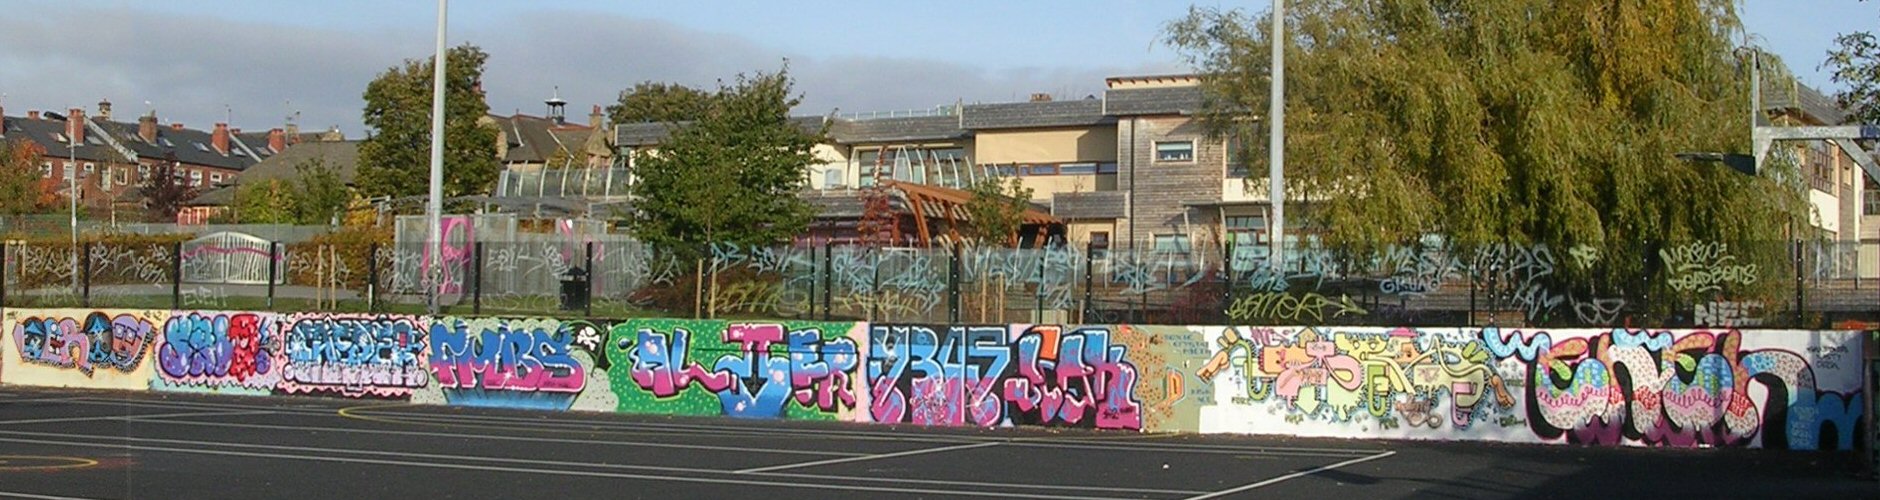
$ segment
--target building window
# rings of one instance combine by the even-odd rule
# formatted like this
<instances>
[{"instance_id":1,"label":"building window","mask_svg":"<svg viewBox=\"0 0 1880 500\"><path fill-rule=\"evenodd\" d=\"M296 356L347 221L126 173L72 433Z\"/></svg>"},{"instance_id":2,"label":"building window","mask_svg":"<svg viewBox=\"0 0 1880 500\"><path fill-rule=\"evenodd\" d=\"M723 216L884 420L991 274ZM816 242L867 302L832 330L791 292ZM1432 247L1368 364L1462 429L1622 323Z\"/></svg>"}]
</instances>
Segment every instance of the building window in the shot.
<instances>
[{"instance_id":1,"label":"building window","mask_svg":"<svg viewBox=\"0 0 1880 500\"><path fill-rule=\"evenodd\" d=\"M1153 249L1155 253L1174 254L1185 254L1191 251L1191 246L1187 235L1155 235Z\"/></svg>"},{"instance_id":2,"label":"building window","mask_svg":"<svg viewBox=\"0 0 1880 500\"><path fill-rule=\"evenodd\" d=\"M1189 162L1194 160L1194 141L1171 141L1169 142L1158 142L1154 144L1156 156L1155 160L1159 162Z\"/></svg>"},{"instance_id":3,"label":"building window","mask_svg":"<svg viewBox=\"0 0 1880 500\"><path fill-rule=\"evenodd\" d=\"M95 173L95 165L92 163L84 163L83 166L84 171L87 175Z\"/></svg>"},{"instance_id":4,"label":"building window","mask_svg":"<svg viewBox=\"0 0 1880 500\"><path fill-rule=\"evenodd\" d=\"M1114 162L1108 162L1106 163L1099 163L1097 169L1097 173L1102 174L1115 174L1119 172L1118 163Z\"/></svg>"},{"instance_id":5,"label":"building window","mask_svg":"<svg viewBox=\"0 0 1880 500\"><path fill-rule=\"evenodd\" d=\"M1068 163L1059 166L1059 173L1065 175L1082 175L1095 174L1098 169L1096 163Z\"/></svg>"},{"instance_id":6,"label":"building window","mask_svg":"<svg viewBox=\"0 0 1880 500\"><path fill-rule=\"evenodd\" d=\"M200 186L203 178L202 171L198 170L193 170L189 172L189 185L194 186Z\"/></svg>"},{"instance_id":7,"label":"building window","mask_svg":"<svg viewBox=\"0 0 1880 500\"><path fill-rule=\"evenodd\" d=\"M1099 250L1106 250L1111 246L1110 236L1110 232L1106 231L1092 231L1089 236L1089 243L1092 249Z\"/></svg>"},{"instance_id":8,"label":"building window","mask_svg":"<svg viewBox=\"0 0 1880 500\"><path fill-rule=\"evenodd\" d=\"M1030 165L1022 168L1023 175L1058 175L1058 166L1054 164L1047 165Z\"/></svg>"},{"instance_id":9,"label":"building window","mask_svg":"<svg viewBox=\"0 0 1880 500\"><path fill-rule=\"evenodd\" d=\"M46 177L49 178L53 176L52 164L49 162L42 162L41 167L41 171L42 177Z\"/></svg>"},{"instance_id":10,"label":"building window","mask_svg":"<svg viewBox=\"0 0 1880 500\"><path fill-rule=\"evenodd\" d=\"M128 185L128 168L118 168L113 170L114 176L118 185Z\"/></svg>"},{"instance_id":11,"label":"building window","mask_svg":"<svg viewBox=\"0 0 1880 500\"><path fill-rule=\"evenodd\" d=\"M140 164L138 168L137 180L141 181L149 177L151 167L148 165Z\"/></svg>"},{"instance_id":12,"label":"building window","mask_svg":"<svg viewBox=\"0 0 1880 500\"><path fill-rule=\"evenodd\" d=\"M1880 186L1871 180L1864 183L1866 184L1862 199L1863 205L1863 215L1873 216L1874 215L1880 215Z\"/></svg>"},{"instance_id":13,"label":"building window","mask_svg":"<svg viewBox=\"0 0 1880 500\"><path fill-rule=\"evenodd\" d=\"M210 176L210 181L213 183L220 183L222 180L222 175L219 173L212 173Z\"/></svg>"}]
</instances>

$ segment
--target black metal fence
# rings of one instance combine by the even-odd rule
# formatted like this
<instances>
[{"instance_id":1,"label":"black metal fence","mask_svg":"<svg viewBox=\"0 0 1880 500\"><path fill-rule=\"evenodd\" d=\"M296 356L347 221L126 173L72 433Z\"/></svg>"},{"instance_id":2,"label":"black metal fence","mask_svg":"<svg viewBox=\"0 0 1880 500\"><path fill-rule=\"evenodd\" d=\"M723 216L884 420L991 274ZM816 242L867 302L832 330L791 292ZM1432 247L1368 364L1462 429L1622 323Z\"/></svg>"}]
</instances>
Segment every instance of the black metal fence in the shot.
<instances>
[{"instance_id":1,"label":"black metal fence","mask_svg":"<svg viewBox=\"0 0 1880 500\"><path fill-rule=\"evenodd\" d=\"M1748 248L1692 243L1621 259L1573 249L1507 245L1463 251L1432 247L1397 247L1362 253L1294 248L1282 266L1273 266L1262 248L1130 249L877 248L850 246L711 247L690 258L663 254L629 239L456 243L434 248L422 244L208 243L17 243L5 245L0 299L7 307L58 307L420 312L427 310L426 276L435 273L441 311L456 314L646 317L786 318L910 322L1168 324L1519 325L1598 328L1616 325L1819 328L1880 323L1880 243L1785 242Z\"/></svg>"}]
</instances>

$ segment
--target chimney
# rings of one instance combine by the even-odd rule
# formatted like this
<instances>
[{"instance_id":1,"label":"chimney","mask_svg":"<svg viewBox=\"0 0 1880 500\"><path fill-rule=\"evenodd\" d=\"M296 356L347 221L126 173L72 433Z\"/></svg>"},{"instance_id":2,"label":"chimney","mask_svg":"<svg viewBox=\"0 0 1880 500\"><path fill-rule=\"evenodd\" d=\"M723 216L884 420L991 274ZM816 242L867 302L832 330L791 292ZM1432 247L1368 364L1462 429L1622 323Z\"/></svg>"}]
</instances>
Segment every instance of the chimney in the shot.
<instances>
[{"instance_id":1,"label":"chimney","mask_svg":"<svg viewBox=\"0 0 1880 500\"><path fill-rule=\"evenodd\" d=\"M1030 102L1052 102L1052 96L1048 93L1033 93L1030 97Z\"/></svg>"},{"instance_id":2,"label":"chimney","mask_svg":"<svg viewBox=\"0 0 1880 500\"><path fill-rule=\"evenodd\" d=\"M298 144L301 140L301 135L299 127L297 123L289 122L291 123L286 124L284 135L288 144Z\"/></svg>"},{"instance_id":3,"label":"chimney","mask_svg":"<svg viewBox=\"0 0 1880 500\"><path fill-rule=\"evenodd\" d=\"M32 120L41 120L40 111L36 110L29 110L27 115L27 119Z\"/></svg>"},{"instance_id":4,"label":"chimney","mask_svg":"<svg viewBox=\"0 0 1880 500\"><path fill-rule=\"evenodd\" d=\"M84 144L85 124L84 112L81 108L69 108L67 118L66 134L69 138L72 144Z\"/></svg>"},{"instance_id":5,"label":"chimney","mask_svg":"<svg viewBox=\"0 0 1880 500\"><path fill-rule=\"evenodd\" d=\"M181 131L185 130L185 125L180 122L172 122L171 126L172 130L177 131Z\"/></svg>"},{"instance_id":6,"label":"chimney","mask_svg":"<svg viewBox=\"0 0 1880 500\"><path fill-rule=\"evenodd\" d=\"M139 117L138 135L145 143L152 144L157 144L157 119L154 114L151 114Z\"/></svg>"},{"instance_id":7,"label":"chimney","mask_svg":"<svg viewBox=\"0 0 1880 500\"><path fill-rule=\"evenodd\" d=\"M319 136L319 141L324 142L340 142L345 140L344 134L336 125L331 127L328 131Z\"/></svg>"},{"instance_id":8,"label":"chimney","mask_svg":"<svg viewBox=\"0 0 1880 500\"><path fill-rule=\"evenodd\" d=\"M226 123L221 123L216 123L212 132L212 146L215 151L225 156L229 154L229 129Z\"/></svg>"},{"instance_id":9,"label":"chimney","mask_svg":"<svg viewBox=\"0 0 1880 500\"><path fill-rule=\"evenodd\" d=\"M108 99L102 99L98 104L98 111L99 117L107 121L111 119L112 105Z\"/></svg>"},{"instance_id":10,"label":"chimney","mask_svg":"<svg viewBox=\"0 0 1880 500\"><path fill-rule=\"evenodd\" d=\"M282 151L286 148L286 140L283 129L278 128L270 130L268 136L268 146L274 153L278 153Z\"/></svg>"},{"instance_id":11,"label":"chimney","mask_svg":"<svg viewBox=\"0 0 1880 500\"><path fill-rule=\"evenodd\" d=\"M601 128L603 122L604 116L601 106L597 104L592 106L592 110L589 116L589 122L590 128L599 129Z\"/></svg>"}]
</instances>

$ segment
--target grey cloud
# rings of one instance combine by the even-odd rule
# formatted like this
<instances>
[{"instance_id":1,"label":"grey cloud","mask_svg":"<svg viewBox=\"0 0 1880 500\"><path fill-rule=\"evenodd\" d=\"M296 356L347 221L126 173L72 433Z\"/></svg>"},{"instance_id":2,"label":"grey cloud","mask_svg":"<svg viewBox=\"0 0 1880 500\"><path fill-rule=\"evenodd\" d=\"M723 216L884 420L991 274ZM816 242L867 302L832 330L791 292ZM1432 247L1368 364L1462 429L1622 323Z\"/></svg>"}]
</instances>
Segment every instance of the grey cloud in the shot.
<instances>
[{"instance_id":1,"label":"grey cloud","mask_svg":"<svg viewBox=\"0 0 1880 500\"><path fill-rule=\"evenodd\" d=\"M291 102L305 130L337 125L354 137L362 135L360 93L373 76L407 58L428 57L432 34L425 30L386 32L299 27L264 19L237 20L165 14L139 6L113 9L28 4L0 19L0 92L8 93L7 114L20 115L27 109L61 109L73 103L90 108L101 96L114 99L120 117L142 113L144 100L152 101L162 118L200 126L223 120L223 105L233 107L234 126L254 130L280 126ZM1180 71L1176 64L1102 68L1040 67L994 70L962 62L886 57L813 57L765 47L739 35L701 31L661 21L587 12L536 12L504 20L500 25L453 26L451 38L478 44L492 55L484 83L493 112L542 114L544 100L557 85L579 121L592 105L610 103L619 90L641 80L669 81L708 88L741 72L776 70L786 58L805 100L797 112L817 115L838 107L845 112L924 108L956 102L990 102L1022 99L1033 92L1052 92L1069 99L1101 91L1104 76ZM77 38L69 26L87 26Z\"/></svg>"}]
</instances>

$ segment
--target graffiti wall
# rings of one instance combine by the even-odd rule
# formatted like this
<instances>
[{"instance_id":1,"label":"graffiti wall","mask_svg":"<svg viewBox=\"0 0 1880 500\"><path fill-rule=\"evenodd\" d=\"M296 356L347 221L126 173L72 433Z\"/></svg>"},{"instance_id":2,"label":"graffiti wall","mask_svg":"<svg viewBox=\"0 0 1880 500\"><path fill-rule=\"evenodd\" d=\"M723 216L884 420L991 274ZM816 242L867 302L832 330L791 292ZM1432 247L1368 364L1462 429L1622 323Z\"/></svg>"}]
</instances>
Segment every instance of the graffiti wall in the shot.
<instances>
[{"instance_id":1,"label":"graffiti wall","mask_svg":"<svg viewBox=\"0 0 1880 500\"><path fill-rule=\"evenodd\" d=\"M151 382L151 388L161 390L267 394L281 384L284 365L282 332L278 315L270 313L190 311L173 313L158 331L152 352L156 376Z\"/></svg>"},{"instance_id":2,"label":"graffiti wall","mask_svg":"<svg viewBox=\"0 0 1880 500\"><path fill-rule=\"evenodd\" d=\"M0 357L0 372L5 374L5 383L13 385L118 389L145 389L153 377L151 365L145 361L146 353L150 351L158 328L169 315L164 311L61 309L33 310L9 309L0 322L0 327L8 337L3 343L8 347L6 355Z\"/></svg>"},{"instance_id":3,"label":"graffiti wall","mask_svg":"<svg viewBox=\"0 0 1880 500\"><path fill-rule=\"evenodd\" d=\"M1210 357L1193 374L1211 386L1210 397L1190 403L1198 406L1196 427L1203 432L1249 432L1315 436L1669 446L1760 446L1801 449L1851 449L1860 414L1859 336L1855 332L1586 330L1524 331L1485 329L1195 327L1209 342Z\"/></svg>"},{"instance_id":4,"label":"graffiti wall","mask_svg":"<svg viewBox=\"0 0 1880 500\"><path fill-rule=\"evenodd\" d=\"M865 371L868 399L868 422L959 426L1040 425L1142 430L1143 409L1134 395L1139 373L1129 357L1129 347L1113 337L1112 327L1094 326L1070 328L1052 325L967 326L873 325L868 328L868 354Z\"/></svg>"},{"instance_id":5,"label":"graffiti wall","mask_svg":"<svg viewBox=\"0 0 1880 500\"><path fill-rule=\"evenodd\" d=\"M633 319L616 322L553 319L243 312L241 311L8 310L0 327L0 384L389 400L424 404L771 419L840 420L898 425L995 427L1044 426L1163 432L1253 433L1307 436L1649 446L1742 446L1799 449L1851 449L1861 431L1863 334L1847 331L1587 329L1557 330L1475 328L1060 325L938 325L829 322Z\"/></svg>"},{"instance_id":6,"label":"graffiti wall","mask_svg":"<svg viewBox=\"0 0 1880 500\"><path fill-rule=\"evenodd\" d=\"M607 353L614 393L619 396L619 412L683 415L720 415L743 418L781 418L822 420L851 419L851 412L863 403L857 393L863 333L856 323L794 322L760 322L738 323L709 320L631 320L614 325Z\"/></svg>"},{"instance_id":7,"label":"graffiti wall","mask_svg":"<svg viewBox=\"0 0 1880 500\"><path fill-rule=\"evenodd\" d=\"M428 366L444 404L457 405L559 410L577 409L606 411L613 407L606 371L597 367L598 349L604 343L597 337L603 329L587 321L566 321L544 318L519 319L445 317L430 323ZM416 403L441 403L435 399L413 397Z\"/></svg>"}]
</instances>

